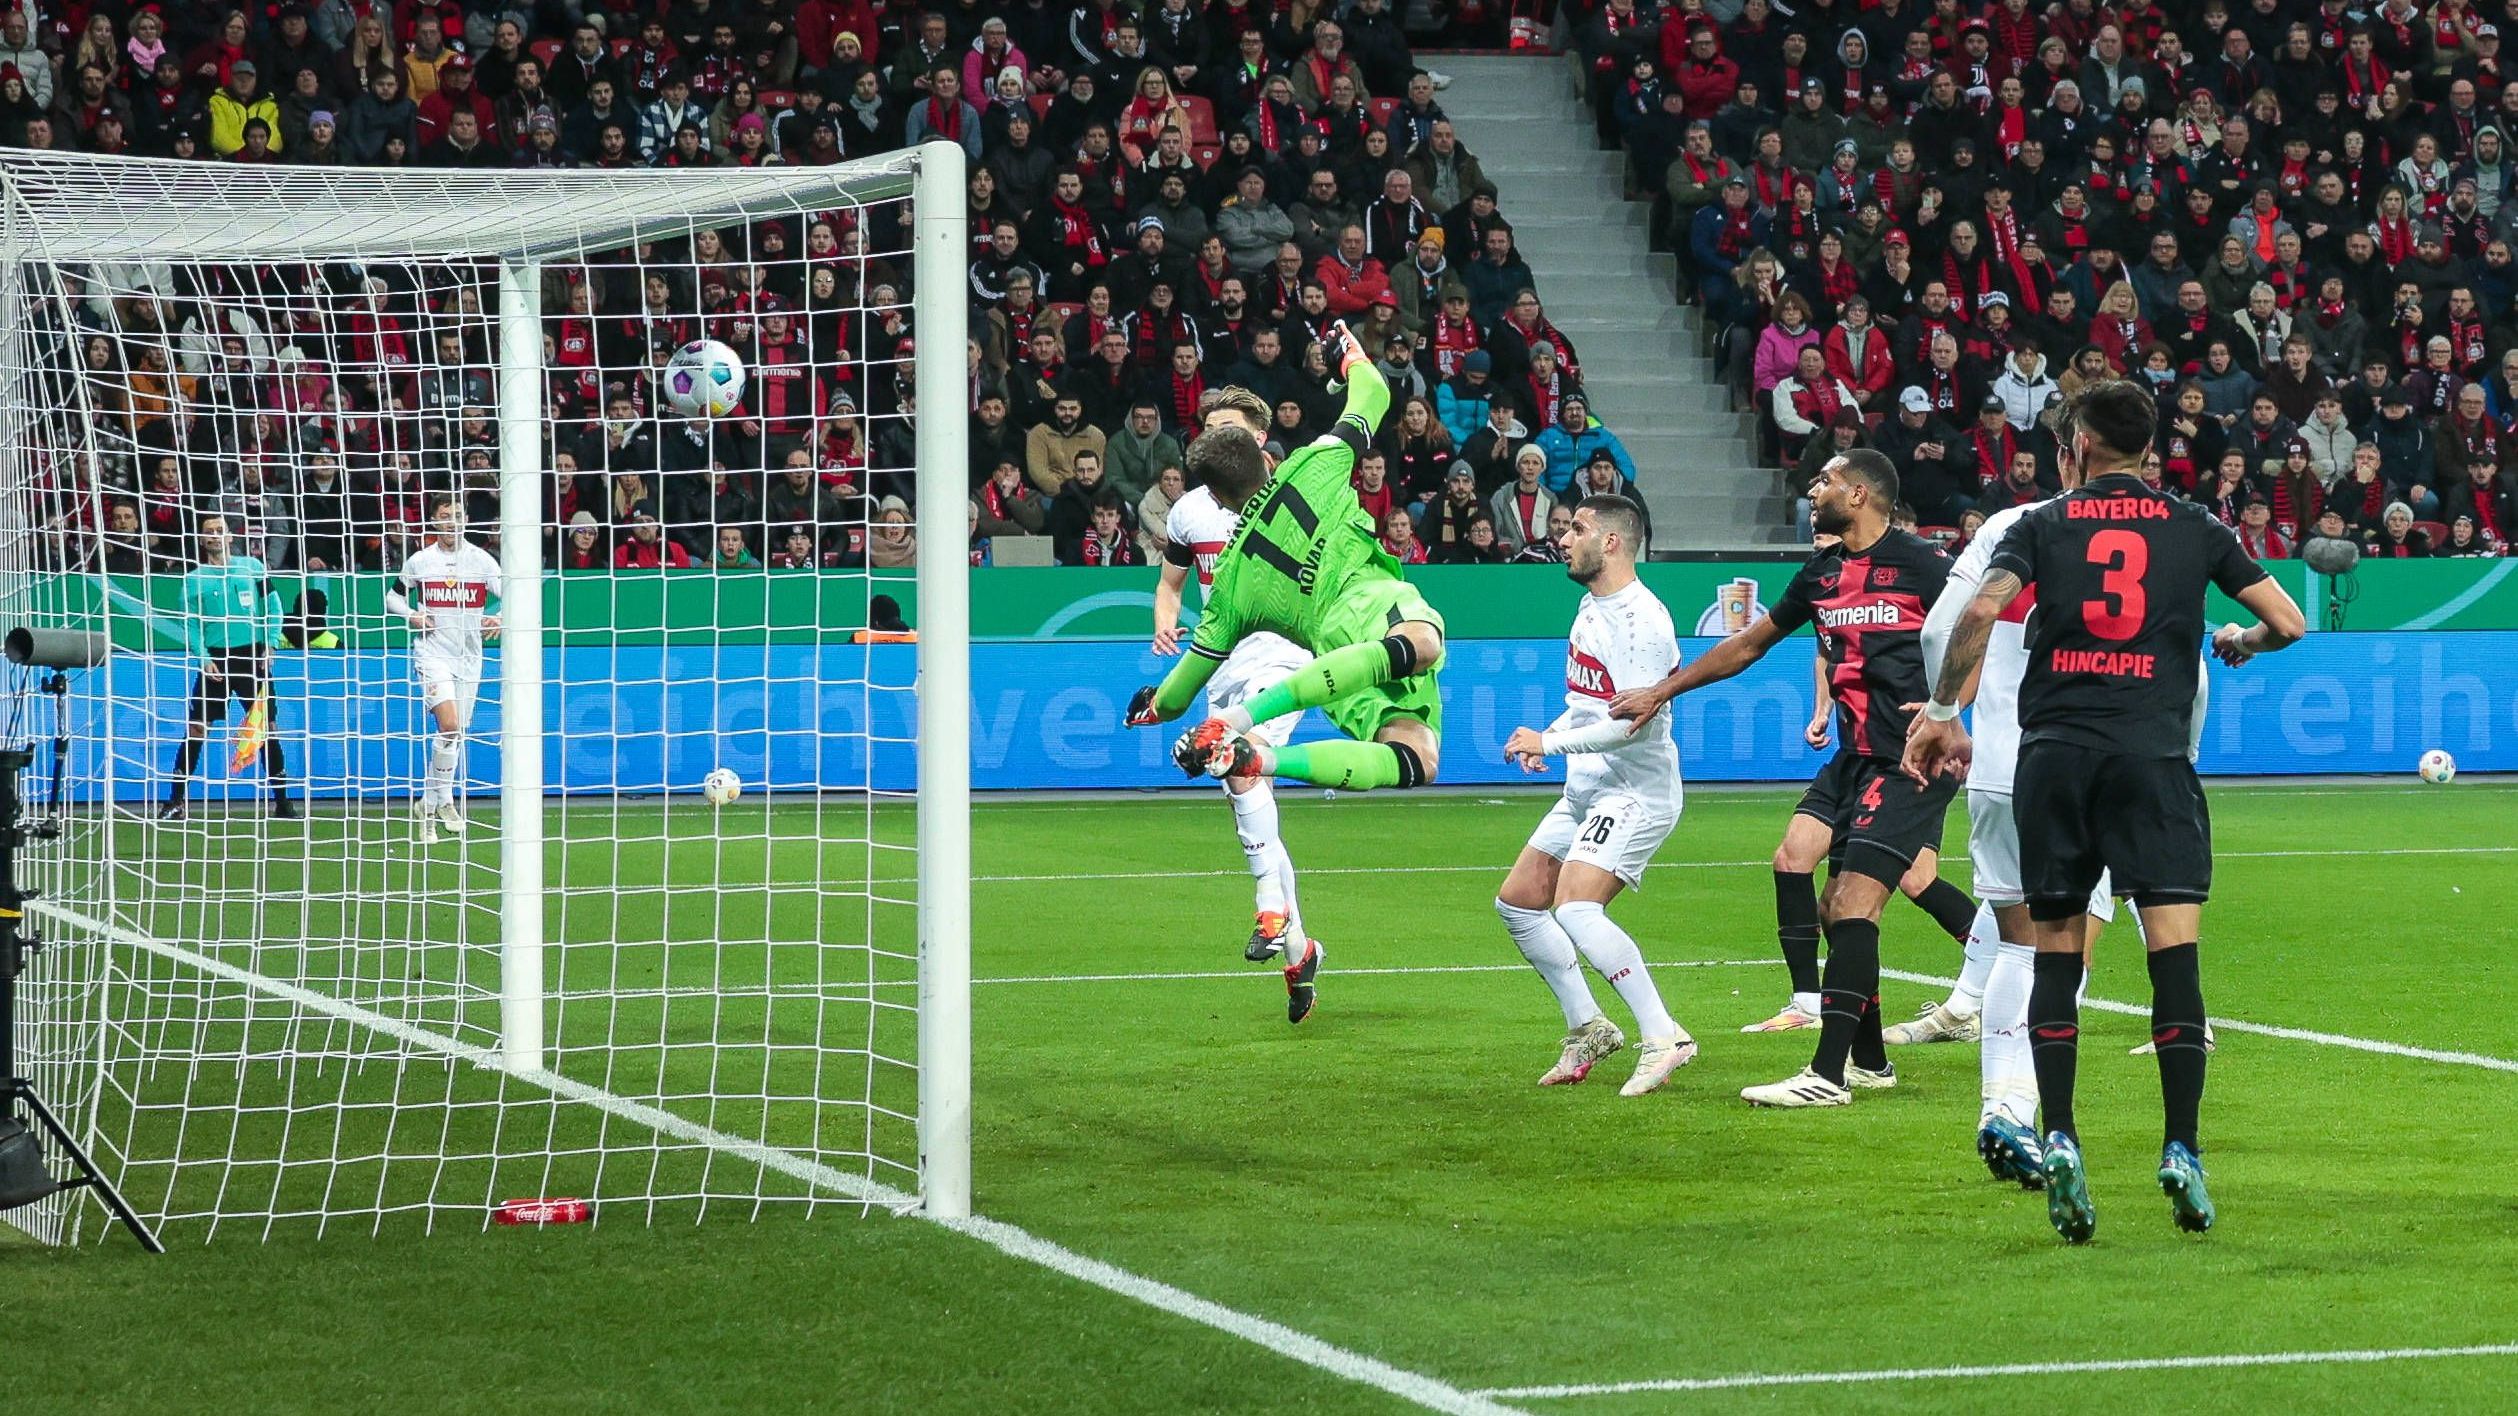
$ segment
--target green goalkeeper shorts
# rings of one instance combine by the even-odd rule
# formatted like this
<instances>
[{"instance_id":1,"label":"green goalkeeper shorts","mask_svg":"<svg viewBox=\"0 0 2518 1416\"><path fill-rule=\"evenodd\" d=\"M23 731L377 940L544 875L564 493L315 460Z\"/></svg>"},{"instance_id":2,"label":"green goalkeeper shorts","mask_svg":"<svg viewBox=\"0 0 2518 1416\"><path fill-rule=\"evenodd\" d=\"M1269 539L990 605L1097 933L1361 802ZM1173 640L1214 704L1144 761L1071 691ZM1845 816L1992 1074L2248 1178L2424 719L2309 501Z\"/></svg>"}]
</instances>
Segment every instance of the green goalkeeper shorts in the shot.
<instances>
[{"instance_id":1,"label":"green goalkeeper shorts","mask_svg":"<svg viewBox=\"0 0 2518 1416\"><path fill-rule=\"evenodd\" d=\"M1445 622L1414 586L1404 581L1374 579L1352 589L1324 614L1317 651L1322 654L1347 645L1380 641L1402 623L1419 620L1441 630ZM1356 741L1371 741L1394 718L1414 719L1439 736L1442 716L1437 667L1342 697L1319 709L1335 727Z\"/></svg>"}]
</instances>

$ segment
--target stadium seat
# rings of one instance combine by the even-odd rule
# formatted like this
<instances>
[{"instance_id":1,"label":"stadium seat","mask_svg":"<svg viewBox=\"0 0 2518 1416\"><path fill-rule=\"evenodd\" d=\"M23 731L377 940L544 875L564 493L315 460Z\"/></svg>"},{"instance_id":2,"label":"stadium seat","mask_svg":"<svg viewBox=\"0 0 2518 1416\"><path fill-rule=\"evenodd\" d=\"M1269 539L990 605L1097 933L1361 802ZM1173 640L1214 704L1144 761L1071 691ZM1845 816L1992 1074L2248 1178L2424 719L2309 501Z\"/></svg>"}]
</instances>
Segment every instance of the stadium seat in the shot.
<instances>
[{"instance_id":1,"label":"stadium seat","mask_svg":"<svg viewBox=\"0 0 2518 1416\"><path fill-rule=\"evenodd\" d=\"M1202 170L1210 168L1222 153L1221 145L1213 143L1202 143L1192 149L1193 158Z\"/></svg>"},{"instance_id":2,"label":"stadium seat","mask_svg":"<svg viewBox=\"0 0 2518 1416\"><path fill-rule=\"evenodd\" d=\"M532 54L542 65L547 73L563 46L559 40L551 38L533 40L529 47Z\"/></svg>"},{"instance_id":3,"label":"stadium seat","mask_svg":"<svg viewBox=\"0 0 2518 1416\"><path fill-rule=\"evenodd\" d=\"M1370 101L1368 106L1374 128L1385 128L1399 106L1399 100L1392 98L1377 98Z\"/></svg>"},{"instance_id":4,"label":"stadium seat","mask_svg":"<svg viewBox=\"0 0 2518 1416\"><path fill-rule=\"evenodd\" d=\"M1178 97L1191 116L1191 127L1188 136L1193 146L1220 146L1220 134L1212 101L1205 97L1185 94Z\"/></svg>"},{"instance_id":5,"label":"stadium seat","mask_svg":"<svg viewBox=\"0 0 2518 1416\"><path fill-rule=\"evenodd\" d=\"M634 39L626 37L622 37L609 40L610 52L613 58L618 59L626 55L633 46Z\"/></svg>"},{"instance_id":6,"label":"stadium seat","mask_svg":"<svg viewBox=\"0 0 2518 1416\"><path fill-rule=\"evenodd\" d=\"M797 106L798 98L794 91L782 89L762 90L758 95L760 103L766 108L781 111L791 109Z\"/></svg>"},{"instance_id":7,"label":"stadium seat","mask_svg":"<svg viewBox=\"0 0 2518 1416\"><path fill-rule=\"evenodd\" d=\"M1084 305L1079 302L1048 302L1043 305L1043 315L1057 327L1062 328L1067 321L1084 310Z\"/></svg>"},{"instance_id":8,"label":"stadium seat","mask_svg":"<svg viewBox=\"0 0 2518 1416\"><path fill-rule=\"evenodd\" d=\"M1045 116L1054 99L1054 94L1044 92L1030 95L1028 101L1036 118Z\"/></svg>"},{"instance_id":9,"label":"stadium seat","mask_svg":"<svg viewBox=\"0 0 2518 1416\"><path fill-rule=\"evenodd\" d=\"M1961 533L1957 527L1943 525L1941 526L1918 526L1917 533L1920 537L1938 546L1946 547L1957 542Z\"/></svg>"},{"instance_id":10,"label":"stadium seat","mask_svg":"<svg viewBox=\"0 0 2518 1416\"><path fill-rule=\"evenodd\" d=\"M2429 520L2417 520L2414 524L2414 529L2425 533L2434 547L2445 544L2449 533L2449 527L2441 522Z\"/></svg>"}]
</instances>

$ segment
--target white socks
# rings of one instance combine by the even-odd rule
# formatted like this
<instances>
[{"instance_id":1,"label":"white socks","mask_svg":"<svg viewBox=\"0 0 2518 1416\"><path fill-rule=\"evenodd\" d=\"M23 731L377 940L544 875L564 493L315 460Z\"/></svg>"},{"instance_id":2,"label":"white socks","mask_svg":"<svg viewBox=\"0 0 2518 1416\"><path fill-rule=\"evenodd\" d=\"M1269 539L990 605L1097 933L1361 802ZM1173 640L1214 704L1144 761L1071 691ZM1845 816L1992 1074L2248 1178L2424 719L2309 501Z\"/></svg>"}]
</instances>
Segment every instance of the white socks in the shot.
<instances>
[{"instance_id":1,"label":"white socks","mask_svg":"<svg viewBox=\"0 0 2518 1416\"><path fill-rule=\"evenodd\" d=\"M454 793L454 784L461 744L460 734L447 732L441 729L432 735L424 798L424 804L431 806L451 805Z\"/></svg>"},{"instance_id":2,"label":"white socks","mask_svg":"<svg viewBox=\"0 0 2518 1416\"><path fill-rule=\"evenodd\" d=\"M1236 829L1254 880L1256 911L1285 913L1289 921L1289 938L1298 941L1306 939L1296 903L1293 865L1280 837L1278 808L1270 783L1263 779L1246 792L1226 792L1236 818ZM1299 943L1289 951L1289 957L1299 957Z\"/></svg>"},{"instance_id":3,"label":"white socks","mask_svg":"<svg viewBox=\"0 0 2518 1416\"><path fill-rule=\"evenodd\" d=\"M2035 951L2029 946L2005 941L1999 943L1983 998L1981 1062L1982 1119L2000 1114L2022 1127L2035 1131L2038 1093L2027 1026L2028 999L2034 980ZM2078 994L2085 999L2089 980L2085 971Z\"/></svg>"},{"instance_id":4,"label":"white socks","mask_svg":"<svg viewBox=\"0 0 2518 1416\"><path fill-rule=\"evenodd\" d=\"M2001 942L1998 925L1990 906L1980 904L1964 947L1964 963L1954 988L1944 1007L1953 1014L1965 1016L1978 1014L1984 1009L1988 982L1994 970L1997 950Z\"/></svg>"},{"instance_id":5,"label":"white socks","mask_svg":"<svg viewBox=\"0 0 2518 1416\"><path fill-rule=\"evenodd\" d=\"M1569 1032L1601 1014L1584 978L1573 941L1550 911L1526 909L1497 900L1494 907L1520 950L1554 994L1563 1013Z\"/></svg>"},{"instance_id":6,"label":"white socks","mask_svg":"<svg viewBox=\"0 0 2518 1416\"><path fill-rule=\"evenodd\" d=\"M1982 998L1982 1044L1981 1048L1982 1120L1999 1114L2020 1125L2034 1130L2037 1088L2026 1024L2029 996L2034 978L2034 952L2029 946L1999 941Z\"/></svg>"},{"instance_id":7,"label":"white socks","mask_svg":"<svg viewBox=\"0 0 2518 1416\"><path fill-rule=\"evenodd\" d=\"M1636 944L1625 931L1609 918L1600 902L1576 901L1557 906L1553 917L1591 965L1611 983L1633 1012L1640 1037L1647 1039L1666 1039L1686 1036L1664 1006Z\"/></svg>"}]
</instances>

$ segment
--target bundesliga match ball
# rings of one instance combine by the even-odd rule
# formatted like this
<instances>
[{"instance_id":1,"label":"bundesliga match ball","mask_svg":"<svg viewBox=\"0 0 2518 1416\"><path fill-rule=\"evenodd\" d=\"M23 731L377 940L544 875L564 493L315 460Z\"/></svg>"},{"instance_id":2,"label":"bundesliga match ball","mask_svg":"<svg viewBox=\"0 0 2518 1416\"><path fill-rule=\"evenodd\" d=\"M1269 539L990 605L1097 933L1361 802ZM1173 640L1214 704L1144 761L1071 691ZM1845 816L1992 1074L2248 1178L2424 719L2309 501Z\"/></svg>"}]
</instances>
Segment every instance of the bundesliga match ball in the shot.
<instances>
[{"instance_id":1,"label":"bundesliga match ball","mask_svg":"<svg viewBox=\"0 0 2518 1416\"><path fill-rule=\"evenodd\" d=\"M663 374L664 397L676 411L690 418L724 417L739 405L746 382L745 369L738 355L724 343L702 339L685 344L672 355Z\"/></svg>"},{"instance_id":2,"label":"bundesliga match ball","mask_svg":"<svg viewBox=\"0 0 2518 1416\"><path fill-rule=\"evenodd\" d=\"M724 807L736 801L742 793L742 785L739 778L729 769L720 767L710 771L703 780L702 787L704 796L713 806Z\"/></svg>"},{"instance_id":3,"label":"bundesliga match ball","mask_svg":"<svg viewBox=\"0 0 2518 1416\"><path fill-rule=\"evenodd\" d=\"M2456 774L2456 765L2451 755L2443 750L2433 749L2422 754L2417 768L2418 774L2423 781L2436 785L2451 782Z\"/></svg>"}]
</instances>

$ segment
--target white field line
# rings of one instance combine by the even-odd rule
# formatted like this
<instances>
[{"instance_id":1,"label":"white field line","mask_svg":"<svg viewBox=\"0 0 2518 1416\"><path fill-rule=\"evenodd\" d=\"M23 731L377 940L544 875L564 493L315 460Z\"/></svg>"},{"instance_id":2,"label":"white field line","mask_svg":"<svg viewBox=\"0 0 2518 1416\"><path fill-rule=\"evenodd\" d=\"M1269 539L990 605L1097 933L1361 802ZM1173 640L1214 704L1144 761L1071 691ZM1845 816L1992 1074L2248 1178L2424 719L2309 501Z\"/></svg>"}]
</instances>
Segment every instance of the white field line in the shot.
<instances>
[{"instance_id":1,"label":"white field line","mask_svg":"<svg viewBox=\"0 0 2518 1416\"><path fill-rule=\"evenodd\" d=\"M2373 1039L2272 1025L2215 1016L2209 1022L2216 1031L2258 1035L2390 1056L2518 1074L2518 1061L2484 1054L2426 1048ZM2147 1019L2151 1014L2150 1007L2090 997L2083 999L2081 1006L2092 1010ZM1952 978L1883 967L1882 977L1937 987L1955 986Z\"/></svg>"},{"instance_id":2,"label":"white field line","mask_svg":"<svg viewBox=\"0 0 2518 1416\"><path fill-rule=\"evenodd\" d=\"M2518 845L2417 848L2321 849L2215 852L2215 860L2302 859L2364 857L2481 856L2518 855ZM1178 880L1209 878L1247 878L1247 869L1211 869L971 876L973 884L1018 884L1097 881ZM1297 866L1300 876L1486 874L1501 878L1510 868L1510 862L1497 865L1402 865L1359 867ZM1647 869L1654 871L1771 868L1771 856L1747 860L1697 861L1654 861ZM870 885L914 884L915 876L877 878ZM1966 856L1944 855L1944 864L1967 864Z\"/></svg>"},{"instance_id":3,"label":"white field line","mask_svg":"<svg viewBox=\"0 0 2518 1416\"><path fill-rule=\"evenodd\" d=\"M2518 1342L2449 1347L2326 1350L1918 1368L1776 1374L1747 1374L1723 1377L1491 1388L1475 1394L1504 1399L1548 1399L1631 1394L2057 1375L2344 1364L2366 1364L2461 1358L2518 1356Z\"/></svg>"},{"instance_id":4,"label":"white field line","mask_svg":"<svg viewBox=\"0 0 2518 1416\"><path fill-rule=\"evenodd\" d=\"M507 1067L499 1050L465 1043L243 968L42 902L33 902L30 910L288 1002L379 1032L411 1047L513 1077L518 1081L861 1203L918 1218L916 1196L793 1153L709 1128L661 1108L630 1100L547 1071ZM932 1223L1022 1260L1253 1344L1320 1371L1385 1392L1424 1409L1464 1416L1519 1416L1515 1408L1473 1393L1084 1255L1000 1221L974 1216L958 1220L929 1219Z\"/></svg>"}]
</instances>

